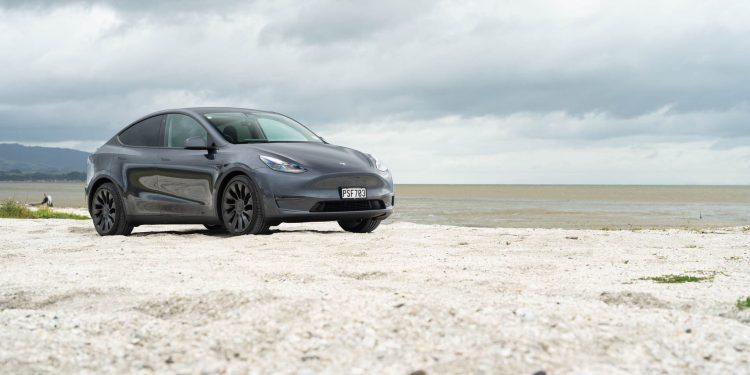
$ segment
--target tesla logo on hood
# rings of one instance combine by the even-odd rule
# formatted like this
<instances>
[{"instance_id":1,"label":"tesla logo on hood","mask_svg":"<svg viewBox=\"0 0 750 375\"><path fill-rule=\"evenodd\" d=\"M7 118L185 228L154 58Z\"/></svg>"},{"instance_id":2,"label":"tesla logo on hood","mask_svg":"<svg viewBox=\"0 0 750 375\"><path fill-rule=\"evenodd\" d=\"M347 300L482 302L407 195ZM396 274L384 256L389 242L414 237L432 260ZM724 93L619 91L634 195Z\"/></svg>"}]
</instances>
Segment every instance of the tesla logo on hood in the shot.
<instances>
[{"instance_id":1,"label":"tesla logo on hood","mask_svg":"<svg viewBox=\"0 0 750 375\"><path fill-rule=\"evenodd\" d=\"M344 166L347 164L344 162L339 162L340 165Z\"/></svg>"}]
</instances>

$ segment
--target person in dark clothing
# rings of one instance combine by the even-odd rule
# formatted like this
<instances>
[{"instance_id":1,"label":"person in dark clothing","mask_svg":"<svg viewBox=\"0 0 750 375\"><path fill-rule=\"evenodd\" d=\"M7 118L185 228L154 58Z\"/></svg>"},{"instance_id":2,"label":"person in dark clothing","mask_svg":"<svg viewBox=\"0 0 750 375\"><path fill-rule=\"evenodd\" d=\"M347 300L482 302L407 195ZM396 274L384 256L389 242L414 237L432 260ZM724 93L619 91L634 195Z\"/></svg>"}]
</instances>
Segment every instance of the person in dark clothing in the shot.
<instances>
[{"instance_id":1,"label":"person in dark clothing","mask_svg":"<svg viewBox=\"0 0 750 375\"><path fill-rule=\"evenodd\" d=\"M47 205L49 207L53 207L52 197L46 193L44 193L44 196L43 201L37 204L32 204L35 206Z\"/></svg>"}]
</instances>

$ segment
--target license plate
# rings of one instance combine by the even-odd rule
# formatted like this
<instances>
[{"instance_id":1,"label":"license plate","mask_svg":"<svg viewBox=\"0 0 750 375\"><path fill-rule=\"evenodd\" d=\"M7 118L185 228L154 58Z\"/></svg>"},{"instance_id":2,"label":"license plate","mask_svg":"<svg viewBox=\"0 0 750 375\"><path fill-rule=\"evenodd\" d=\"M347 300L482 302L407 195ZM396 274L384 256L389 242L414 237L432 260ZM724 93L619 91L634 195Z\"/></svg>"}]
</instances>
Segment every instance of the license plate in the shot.
<instances>
[{"instance_id":1,"label":"license plate","mask_svg":"<svg viewBox=\"0 0 750 375\"><path fill-rule=\"evenodd\" d=\"M363 199L367 198L367 193L366 188L341 188L341 198L344 199Z\"/></svg>"}]
</instances>

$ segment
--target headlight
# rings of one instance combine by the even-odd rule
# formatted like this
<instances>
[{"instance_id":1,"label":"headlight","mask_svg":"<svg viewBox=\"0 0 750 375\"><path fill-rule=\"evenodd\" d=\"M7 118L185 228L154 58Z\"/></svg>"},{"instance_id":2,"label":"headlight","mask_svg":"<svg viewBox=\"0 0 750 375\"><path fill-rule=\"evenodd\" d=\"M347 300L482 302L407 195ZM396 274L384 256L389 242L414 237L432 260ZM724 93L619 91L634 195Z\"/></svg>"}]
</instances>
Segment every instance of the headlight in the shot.
<instances>
[{"instance_id":1,"label":"headlight","mask_svg":"<svg viewBox=\"0 0 750 375\"><path fill-rule=\"evenodd\" d=\"M384 172L388 171L388 169L379 159L374 156L370 154L367 155L372 159L372 160L375 165L375 167L379 170Z\"/></svg>"},{"instance_id":2,"label":"headlight","mask_svg":"<svg viewBox=\"0 0 750 375\"><path fill-rule=\"evenodd\" d=\"M291 173L301 173L307 171L304 167L297 163L293 162L288 162L272 157L268 156L260 155L260 159L271 169L282 172Z\"/></svg>"}]
</instances>

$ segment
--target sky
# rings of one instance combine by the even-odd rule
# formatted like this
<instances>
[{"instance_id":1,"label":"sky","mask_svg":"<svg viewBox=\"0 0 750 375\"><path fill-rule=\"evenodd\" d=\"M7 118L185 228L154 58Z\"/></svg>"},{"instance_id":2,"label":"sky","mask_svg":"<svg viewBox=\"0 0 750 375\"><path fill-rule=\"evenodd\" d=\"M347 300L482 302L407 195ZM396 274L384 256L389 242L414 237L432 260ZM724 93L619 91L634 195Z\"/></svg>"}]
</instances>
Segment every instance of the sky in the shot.
<instances>
[{"instance_id":1,"label":"sky","mask_svg":"<svg viewBox=\"0 0 750 375\"><path fill-rule=\"evenodd\" d=\"M0 142L77 148L92 151L136 118L160 109L195 106L233 106L277 111L293 117L333 143L373 153L391 168L396 183L701 184L750 184L750 1L595 1L591 0L517 1L339 1L335 0L201 1L80 1L0 1Z\"/></svg>"}]
</instances>

